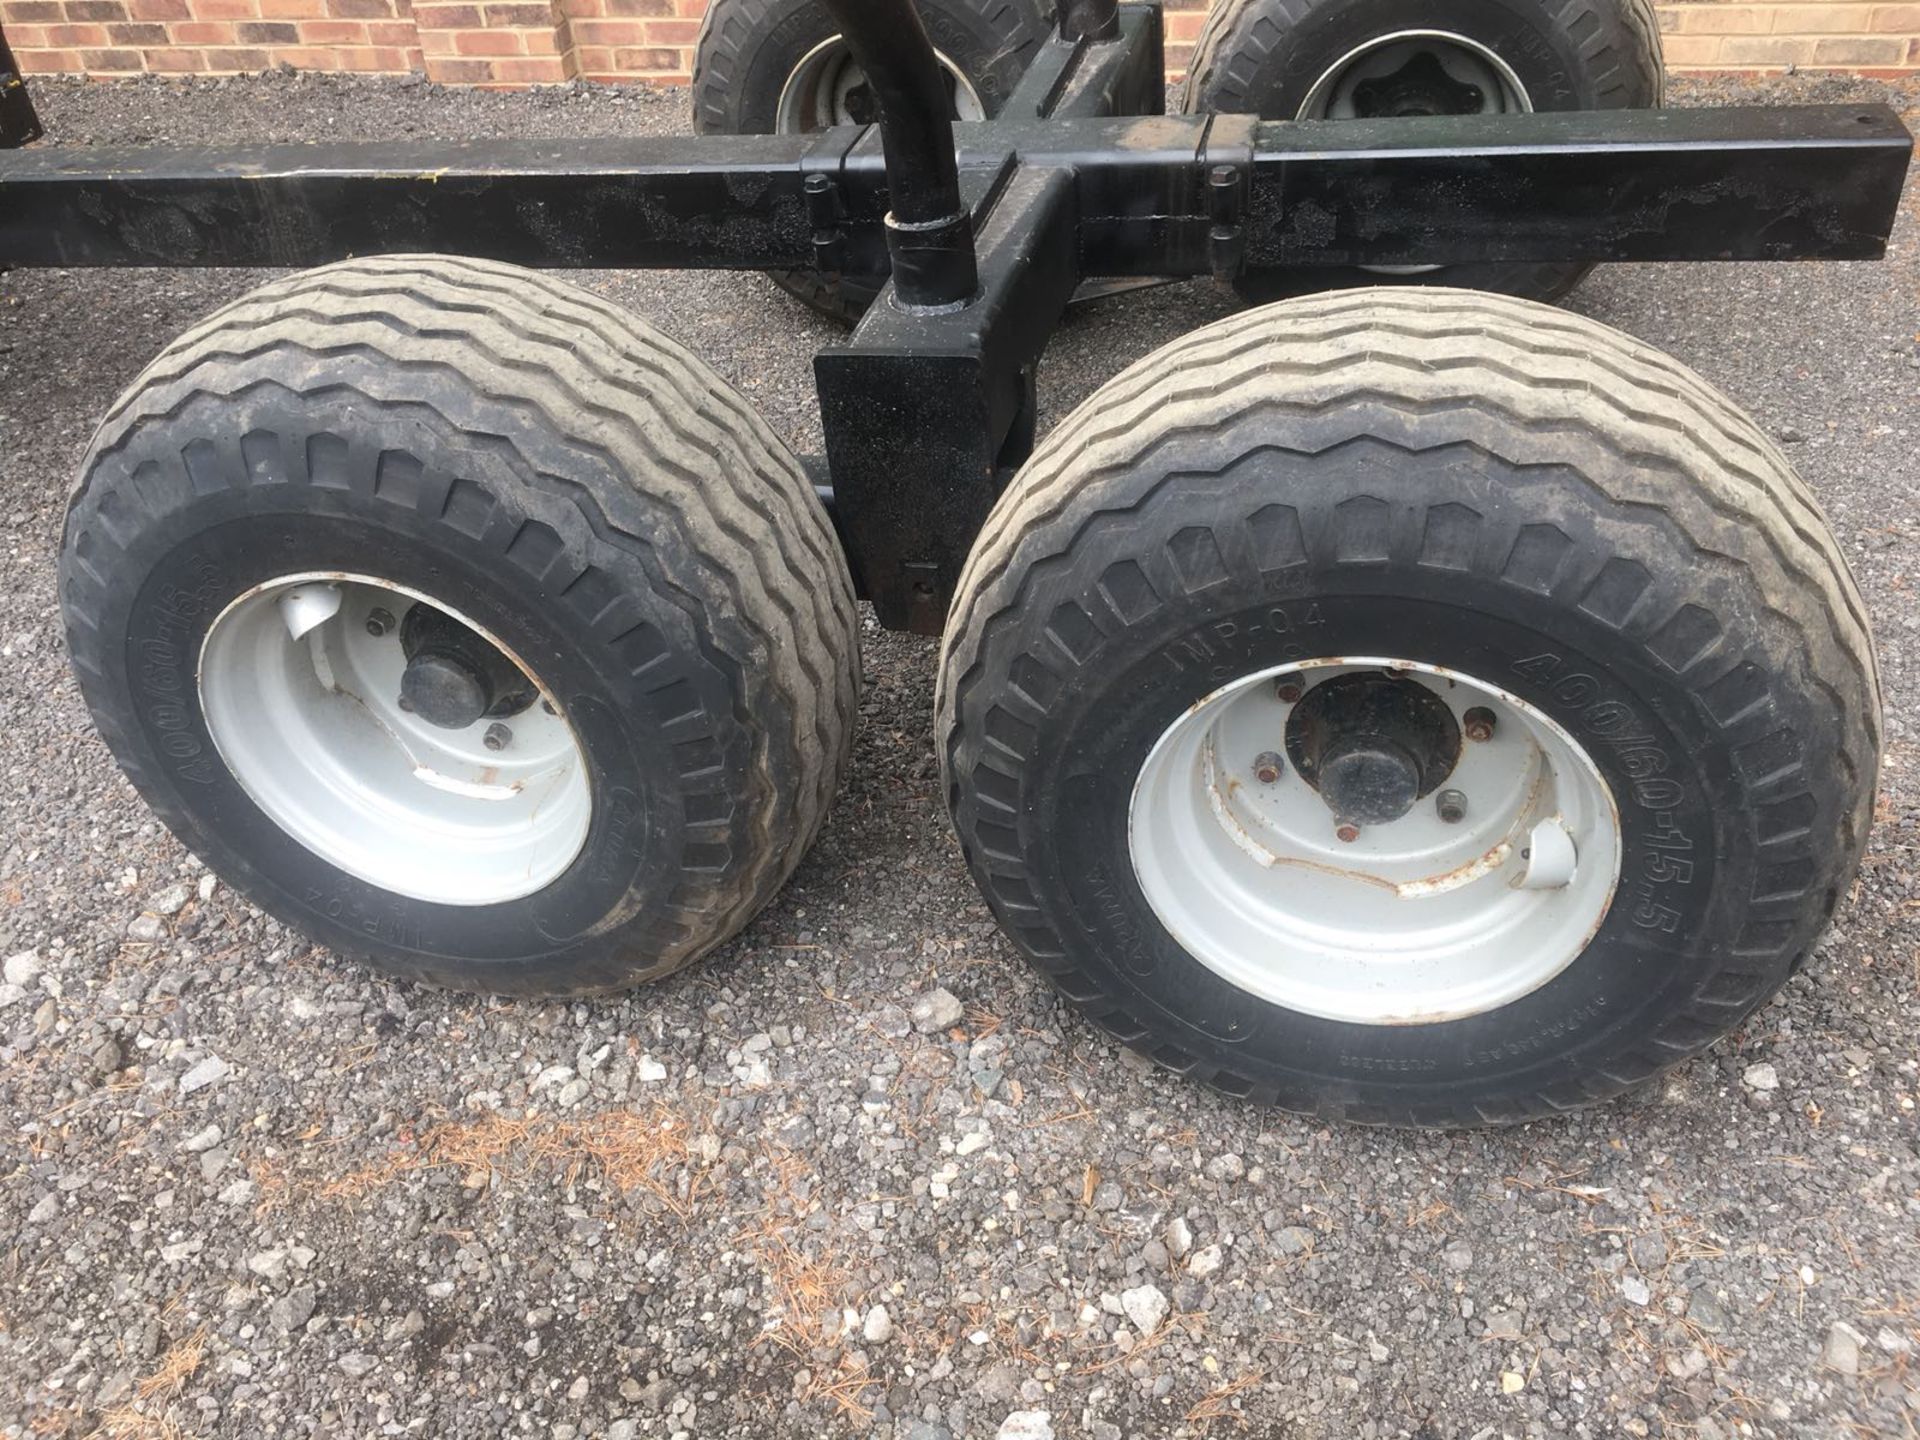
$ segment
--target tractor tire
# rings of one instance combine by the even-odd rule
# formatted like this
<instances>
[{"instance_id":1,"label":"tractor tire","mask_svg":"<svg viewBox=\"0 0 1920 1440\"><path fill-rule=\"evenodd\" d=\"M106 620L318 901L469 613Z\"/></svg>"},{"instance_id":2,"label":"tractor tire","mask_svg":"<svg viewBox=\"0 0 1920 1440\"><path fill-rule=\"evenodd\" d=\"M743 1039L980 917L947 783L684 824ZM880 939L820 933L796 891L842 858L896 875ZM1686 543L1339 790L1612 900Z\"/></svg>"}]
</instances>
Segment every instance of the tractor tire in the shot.
<instances>
[{"instance_id":1,"label":"tractor tire","mask_svg":"<svg viewBox=\"0 0 1920 1440\"><path fill-rule=\"evenodd\" d=\"M610 990L671 973L739 931L784 883L820 830L848 760L857 693L856 619L850 579L827 517L795 459L741 398L690 353L634 317L571 285L507 265L435 256L354 260L273 282L217 312L162 353L119 400L96 434L66 520L59 591L73 661L97 726L123 769L166 825L237 890L289 926L399 976L496 994L569 995Z\"/></svg>"},{"instance_id":2,"label":"tractor tire","mask_svg":"<svg viewBox=\"0 0 1920 1440\"><path fill-rule=\"evenodd\" d=\"M1344 1121L1467 1127L1553 1114L1627 1091L1712 1043L1768 999L1808 953L1854 876L1868 832L1881 739L1880 696L1864 607L1821 511L1779 451L1733 404L1679 364L1600 324L1528 302L1464 291L1380 289L1298 300L1228 317L1134 364L1058 425L1000 499L960 581L940 666L937 730L949 803L969 866L1014 944L1101 1028L1165 1066L1233 1095Z\"/></svg>"},{"instance_id":3,"label":"tractor tire","mask_svg":"<svg viewBox=\"0 0 1920 1440\"><path fill-rule=\"evenodd\" d=\"M692 82L693 124L697 134L809 133L835 123L867 123L871 118L860 106L859 71L838 43L838 29L820 0L712 0L697 40ZM915 5L955 92L955 119L985 119L997 115L1049 32L1050 10L1034 0L916 0ZM856 324L884 283L885 276L847 275L832 281L811 269L768 271L773 282L814 310L846 326ZM834 97L852 97L852 111ZM795 96L814 96L813 103L801 103Z\"/></svg>"},{"instance_id":4,"label":"tractor tire","mask_svg":"<svg viewBox=\"0 0 1920 1440\"><path fill-rule=\"evenodd\" d=\"M1663 101L1664 77L1659 30L1650 0L1369 0L1215 0L1196 45L1183 95L1185 112L1253 113L1277 121L1412 114L1651 108ZM1396 284L1468 287L1550 302L1570 291L1592 266L1576 262L1425 267L1318 267L1246 277L1237 288L1255 304L1333 289Z\"/></svg>"}]
</instances>

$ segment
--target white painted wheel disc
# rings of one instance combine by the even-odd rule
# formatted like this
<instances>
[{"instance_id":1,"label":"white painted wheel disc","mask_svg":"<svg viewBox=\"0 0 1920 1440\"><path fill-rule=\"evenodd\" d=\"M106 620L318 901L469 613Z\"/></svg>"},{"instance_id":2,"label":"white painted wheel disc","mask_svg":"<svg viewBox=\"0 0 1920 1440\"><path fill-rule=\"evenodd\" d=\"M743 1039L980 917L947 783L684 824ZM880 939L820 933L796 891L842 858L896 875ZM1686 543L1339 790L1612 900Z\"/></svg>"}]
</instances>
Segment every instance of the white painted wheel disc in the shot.
<instances>
[{"instance_id":1,"label":"white painted wheel disc","mask_svg":"<svg viewBox=\"0 0 1920 1440\"><path fill-rule=\"evenodd\" d=\"M530 670L474 622L417 592L373 577L329 572L288 575L256 587L229 604L210 628L200 656L199 685L203 713L221 757L250 798L287 833L325 861L379 888L416 899L454 905L489 905L524 897L549 885L574 862L586 838L593 809L585 757L570 724ZM399 704L406 662L396 620L417 604L427 604L464 625L520 667L542 697L519 713L499 718L511 739L490 747L491 717L457 729L437 727Z\"/></svg>"},{"instance_id":2,"label":"white painted wheel disc","mask_svg":"<svg viewBox=\"0 0 1920 1440\"><path fill-rule=\"evenodd\" d=\"M1575 961L1598 930L1616 891L1621 863L1620 825L1611 793L1587 753L1551 718L1499 687L1438 667L1391 659L1344 657L1279 667L1237 680L1194 705L1163 733L1136 777L1129 817L1129 849L1141 889L1166 930L1198 961L1253 997L1320 1018L1366 1024L1432 1023L1491 1011L1538 989ZM1436 693L1458 720L1472 707L1491 709L1498 723L1490 740L1464 740L1452 774L1404 815L1342 839L1329 806L1290 764L1269 784L1255 774L1258 756L1286 753L1285 732L1293 703L1281 698L1280 679L1308 689L1339 674L1389 671ZM1450 824L1435 801L1441 790L1463 795L1466 813Z\"/></svg>"}]
</instances>

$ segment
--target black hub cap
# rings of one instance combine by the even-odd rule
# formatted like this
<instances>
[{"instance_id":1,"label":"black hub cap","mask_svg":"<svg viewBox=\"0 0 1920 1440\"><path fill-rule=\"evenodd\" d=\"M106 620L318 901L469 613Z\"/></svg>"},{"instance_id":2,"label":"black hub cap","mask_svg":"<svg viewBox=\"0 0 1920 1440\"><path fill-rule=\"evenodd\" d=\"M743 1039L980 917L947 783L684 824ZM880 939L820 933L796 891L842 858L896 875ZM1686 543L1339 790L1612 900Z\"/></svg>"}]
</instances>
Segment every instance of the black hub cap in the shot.
<instances>
[{"instance_id":1,"label":"black hub cap","mask_svg":"<svg viewBox=\"0 0 1920 1440\"><path fill-rule=\"evenodd\" d=\"M465 626L426 604L416 604L409 610L401 627L401 642L409 660L401 680L401 704L431 724L446 729L462 729L484 718L516 714L531 704L537 692L522 672L494 647Z\"/></svg>"},{"instance_id":2,"label":"black hub cap","mask_svg":"<svg viewBox=\"0 0 1920 1440\"><path fill-rule=\"evenodd\" d=\"M846 90L842 104L852 124L874 124L880 120L879 105L869 82L863 79ZM950 119L959 120L956 77L942 69L949 98Z\"/></svg>"},{"instance_id":3,"label":"black hub cap","mask_svg":"<svg viewBox=\"0 0 1920 1440\"><path fill-rule=\"evenodd\" d=\"M1360 825L1379 825L1398 819L1451 775L1462 745L1459 727L1447 705L1423 684L1386 674L1349 673L1327 681L1307 692L1289 715L1285 736L1288 754L1301 778L1318 791L1338 821Z\"/></svg>"},{"instance_id":4,"label":"black hub cap","mask_svg":"<svg viewBox=\"0 0 1920 1440\"><path fill-rule=\"evenodd\" d=\"M1353 92L1355 110L1361 118L1476 114L1484 108L1484 92L1473 84L1456 81L1432 54L1421 52L1391 75L1358 83Z\"/></svg>"}]
</instances>

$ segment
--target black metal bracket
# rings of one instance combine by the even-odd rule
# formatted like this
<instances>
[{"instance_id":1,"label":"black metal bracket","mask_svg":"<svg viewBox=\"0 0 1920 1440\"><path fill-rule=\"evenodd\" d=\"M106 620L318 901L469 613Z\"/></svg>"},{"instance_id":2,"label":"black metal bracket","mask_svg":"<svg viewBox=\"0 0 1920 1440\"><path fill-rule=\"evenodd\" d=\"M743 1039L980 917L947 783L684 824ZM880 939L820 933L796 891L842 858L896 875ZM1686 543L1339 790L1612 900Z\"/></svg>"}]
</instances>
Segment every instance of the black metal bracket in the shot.
<instances>
[{"instance_id":1,"label":"black metal bracket","mask_svg":"<svg viewBox=\"0 0 1920 1440\"><path fill-rule=\"evenodd\" d=\"M18 148L42 137L44 131L32 102L22 74L4 35L0 29L0 149Z\"/></svg>"},{"instance_id":2,"label":"black metal bracket","mask_svg":"<svg viewBox=\"0 0 1920 1440\"><path fill-rule=\"evenodd\" d=\"M847 344L818 352L815 369L836 512L861 588L887 627L937 635L968 549L1005 481L1031 451L1035 432L1035 376L1039 357L1077 283L1073 176L1069 170L1009 166L980 231L978 298L972 304L938 313L902 306L892 285L883 290Z\"/></svg>"},{"instance_id":3,"label":"black metal bracket","mask_svg":"<svg viewBox=\"0 0 1920 1440\"><path fill-rule=\"evenodd\" d=\"M1216 116L1208 129L1197 167L1205 188L1198 207L1204 210L1208 225L1206 242L1208 267L1217 284L1230 284L1243 268L1247 251L1245 225L1256 151L1256 123L1250 117Z\"/></svg>"},{"instance_id":4,"label":"black metal bracket","mask_svg":"<svg viewBox=\"0 0 1920 1440\"><path fill-rule=\"evenodd\" d=\"M843 225L845 213L838 186L833 177L823 172L806 175L803 186L812 233L813 266L828 283L837 283L845 264L846 246Z\"/></svg>"}]
</instances>

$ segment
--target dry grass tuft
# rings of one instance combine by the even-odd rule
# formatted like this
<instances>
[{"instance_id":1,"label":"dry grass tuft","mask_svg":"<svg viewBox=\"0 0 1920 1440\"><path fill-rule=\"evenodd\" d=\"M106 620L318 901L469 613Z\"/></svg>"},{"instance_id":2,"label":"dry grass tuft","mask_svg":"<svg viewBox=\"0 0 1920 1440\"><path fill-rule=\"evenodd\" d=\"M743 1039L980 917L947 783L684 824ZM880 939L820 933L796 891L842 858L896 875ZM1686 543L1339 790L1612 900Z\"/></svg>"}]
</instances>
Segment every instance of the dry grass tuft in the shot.
<instances>
[{"instance_id":1,"label":"dry grass tuft","mask_svg":"<svg viewBox=\"0 0 1920 1440\"><path fill-rule=\"evenodd\" d=\"M184 1432L166 1412L166 1404L181 1391L203 1362L209 1336L209 1327L203 1324L188 1336L170 1346L155 1370L140 1379L135 1388L140 1401L151 1408L151 1412L131 1405L113 1407L102 1413L99 1425L86 1440L182 1440Z\"/></svg>"},{"instance_id":2,"label":"dry grass tuft","mask_svg":"<svg viewBox=\"0 0 1920 1440\"><path fill-rule=\"evenodd\" d=\"M850 1279L831 1249L811 1255L797 1248L780 1230L764 1229L749 1236L747 1240L765 1275L778 1324L765 1333L774 1343L800 1357L827 1343L838 1320Z\"/></svg>"},{"instance_id":3,"label":"dry grass tuft","mask_svg":"<svg viewBox=\"0 0 1920 1440\"><path fill-rule=\"evenodd\" d=\"M185 1433L176 1422L163 1413L147 1415L131 1407L122 1406L110 1409L102 1414L100 1425L87 1436L85 1440L186 1440Z\"/></svg>"},{"instance_id":4,"label":"dry grass tuft","mask_svg":"<svg viewBox=\"0 0 1920 1440\"><path fill-rule=\"evenodd\" d=\"M789 1234L806 1205L798 1199L797 1182L812 1171L792 1152L780 1151L773 1156L774 1177L757 1224L741 1236L740 1245L754 1255L765 1277L772 1323L762 1335L808 1368L814 1352L834 1344L852 1278L836 1251L826 1245L810 1253L794 1244ZM874 1414L862 1397L877 1380L864 1361L856 1362L843 1353L834 1371L805 1369L806 1379L796 1396L803 1402L824 1398L847 1417L864 1422Z\"/></svg>"},{"instance_id":5,"label":"dry grass tuft","mask_svg":"<svg viewBox=\"0 0 1920 1440\"><path fill-rule=\"evenodd\" d=\"M855 1363L843 1356L837 1373L831 1374L810 1373L810 1378L800 1397L803 1402L815 1399L826 1399L848 1418L863 1422L872 1419L874 1409L863 1402L864 1393L877 1382L865 1362Z\"/></svg>"},{"instance_id":6,"label":"dry grass tuft","mask_svg":"<svg viewBox=\"0 0 1920 1440\"><path fill-rule=\"evenodd\" d=\"M568 1186L593 1171L621 1195L639 1189L651 1194L676 1216L688 1217L698 1197L703 1177L693 1168L692 1127L684 1116L658 1101L646 1111L612 1110L577 1119L544 1116L523 1120L492 1113L476 1121L440 1123L421 1134L413 1144L321 1186L318 1194L325 1199L358 1200L422 1169L453 1168L468 1176L498 1173L523 1177L542 1165L559 1170Z\"/></svg>"},{"instance_id":7,"label":"dry grass tuft","mask_svg":"<svg viewBox=\"0 0 1920 1440\"><path fill-rule=\"evenodd\" d=\"M664 1104L656 1104L648 1114L627 1110L605 1112L573 1127L559 1149L578 1153L568 1175L570 1183L587 1164L595 1165L607 1183L624 1195L637 1189L648 1191L677 1215L689 1214L699 1194L703 1176L693 1165L690 1127ZM669 1180L677 1172L686 1174L687 1184L684 1196Z\"/></svg>"},{"instance_id":8,"label":"dry grass tuft","mask_svg":"<svg viewBox=\"0 0 1920 1440\"><path fill-rule=\"evenodd\" d=\"M1236 1396L1257 1385L1264 1377L1264 1369L1248 1372L1205 1396L1186 1413L1186 1421L1206 1428L1220 1420L1228 1420L1244 1431L1249 1427L1249 1419L1243 1412L1232 1407L1232 1402Z\"/></svg>"},{"instance_id":9,"label":"dry grass tuft","mask_svg":"<svg viewBox=\"0 0 1920 1440\"><path fill-rule=\"evenodd\" d=\"M138 1382L136 1391L143 1400L172 1398L200 1368L209 1336L209 1327L203 1323L192 1334L170 1346L157 1368Z\"/></svg>"},{"instance_id":10,"label":"dry grass tuft","mask_svg":"<svg viewBox=\"0 0 1920 1440\"><path fill-rule=\"evenodd\" d=\"M249 1164L248 1173L257 1190L254 1211L256 1218L264 1218L285 1204L291 1195L291 1185L288 1174L288 1166L282 1161L259 1158Z\"/></svg>"}]
</instances>

